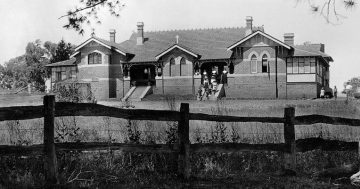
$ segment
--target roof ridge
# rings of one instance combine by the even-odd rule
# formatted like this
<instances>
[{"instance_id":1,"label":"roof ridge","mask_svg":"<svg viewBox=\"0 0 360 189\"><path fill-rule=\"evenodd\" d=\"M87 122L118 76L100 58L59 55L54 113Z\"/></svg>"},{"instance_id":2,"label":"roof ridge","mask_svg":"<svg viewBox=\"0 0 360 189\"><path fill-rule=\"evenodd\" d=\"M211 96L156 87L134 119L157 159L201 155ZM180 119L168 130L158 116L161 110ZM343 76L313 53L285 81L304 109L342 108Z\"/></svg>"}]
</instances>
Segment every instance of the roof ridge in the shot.
<instances>
[{"instance_id":1,"label":"roof ridge","mask_svg":"<svg viewBox=\"0 0 360 189\"><path fill-rule=\"evenodd\" d=\"M234 26L231 26L227 27L221 27L205 28L194 28L180 29L176 29L160 30L152 30L146 31L143 33L157 33L172 32L191 31L195 31L212 30L229 29L239 29L244 28L246 27Z\"/></svg>"}]
</instances>

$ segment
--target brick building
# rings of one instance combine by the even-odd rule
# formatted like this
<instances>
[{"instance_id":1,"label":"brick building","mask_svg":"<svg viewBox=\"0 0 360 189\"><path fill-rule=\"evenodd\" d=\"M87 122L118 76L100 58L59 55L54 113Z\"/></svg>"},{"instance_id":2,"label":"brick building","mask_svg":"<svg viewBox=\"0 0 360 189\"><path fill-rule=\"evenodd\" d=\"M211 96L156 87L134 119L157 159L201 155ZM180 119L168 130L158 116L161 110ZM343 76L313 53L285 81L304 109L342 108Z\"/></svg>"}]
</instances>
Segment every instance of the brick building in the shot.
<instances>
[{"instance_id":1,"label":"brick building","mask_svg":"<svg viewBox=\"0 0 360 189\"><path fill-rule=\"evenodd\" d=\"M254 27L252 23L252 17L246 17L246 26L239 28L228 28L181 30L146 32L142 22L137 23L137 32L132 34L130 39L119 43L115 42L115 30L110 30L110 40L105 40L94 36L79 45L69 60L48 65L52 70L52 83L70 79L89 83L97 99L119 98L118 99L136 98L140 99L149 93L160 94L193 94L203 81L205 71L209 75L215 70L219 77L223 70L227 71L227 84L218 86L218 98L225 95L231 98L258 99L313 98L319 97L321 87L329 91L329 62L333 61L331 57L325 53L324 44L315 44L305 43L301 45L294 45L294 33L284 33L284 40L277 39L266 33L263 27Z\"/></svg>"}]
</instances>

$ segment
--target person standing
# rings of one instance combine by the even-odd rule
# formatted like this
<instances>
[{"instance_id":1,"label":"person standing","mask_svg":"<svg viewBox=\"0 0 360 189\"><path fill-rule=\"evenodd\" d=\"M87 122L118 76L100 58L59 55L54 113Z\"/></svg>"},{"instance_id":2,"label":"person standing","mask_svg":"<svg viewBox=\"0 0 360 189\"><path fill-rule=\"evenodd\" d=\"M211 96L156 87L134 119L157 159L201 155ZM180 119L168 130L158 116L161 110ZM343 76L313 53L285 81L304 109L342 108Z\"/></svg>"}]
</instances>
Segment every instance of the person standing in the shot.
<instances>
[{"instance_id":1,"label":"person standing","mask_svg":"<svg viewBox=\"0 0 360 189\"><path fill-rule=\"evenodd\" d=\"M224 69L221 75L220 82L222 84L224 84L224 86L227 85L227 71L225 70Z\"/></svg>"},{"instance_id":2,"label":"person standing","mask_svg":"<svg viewBox=\"0 0 360 189\"><path fill-rule=\"evenodd\" d=\"M333 91L334 94L333 95L336 101L337 97L337 87L335 85Z\"/></svg>"},{"instance_id":3,"label":"person standing","mask_svg":"<svg viewBox=\"0 0 360 189\"><path fill-rule=\"evenodd\" d=\"M320 98L325 98L325 90L323 86L320 91Z\"/></svg>"}]
</instances>

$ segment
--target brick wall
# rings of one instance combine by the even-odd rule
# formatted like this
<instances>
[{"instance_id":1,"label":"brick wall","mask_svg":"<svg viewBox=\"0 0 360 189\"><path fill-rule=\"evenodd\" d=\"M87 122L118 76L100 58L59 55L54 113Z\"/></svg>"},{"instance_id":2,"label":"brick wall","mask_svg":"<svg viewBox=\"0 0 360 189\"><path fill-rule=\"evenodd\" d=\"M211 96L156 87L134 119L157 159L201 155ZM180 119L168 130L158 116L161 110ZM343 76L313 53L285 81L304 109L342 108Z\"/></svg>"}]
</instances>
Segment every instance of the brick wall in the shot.
<instances>
[{"instance_id":1,"label":"brick wall","mask_svg":"<svg viewBox=\"0 0 360 189\"><path fill-rule=\"evenodd\" d=\"M287 84L287 95L288 99L292 99L307 98L307 99L316 98L318 97L318 91L320 91L318 85L315 83L294 83L292 84Z\"/></svg>"},{"instance_id":2,"label":"brick wall","mask_svg":"<svg viewBox=\"0 0 360 189\"><path fill-rule=\"evenodd\" d=\"M267 75L269 74L258 74L254 75L250 74L240 74L238 75L228 75L228 86L225 87L225 91L226 97L234 98L238 98L251 99L251 98L258 99L276 99L276 93L275 74ZM286 74L278 74L278 92L279 98L286 98Z\"/></svg>"},{"instance_id":3,"label":"brick wall","mask_svg":"<svg viewBox=\"0 0 360 189\"><path fill-rule=\"evenodd\" d=\"M167 94L171 94L184 95L193 94L192 89L193 91L192 78L193 77L189 76L187 77L173 77L175 78L169 77L164 77L164 82L163 80L164 86L164 93ZM154 89L153 93L156 94L161 94L163 93L162 84L161 78L158 78L156 83L156 87Z\"/></svg>"},{"instance_id":4,"label":"brick wall","mask_svg":"<svg viewBox=\"0 0 360 189\"><path fill-rule=\"evenodd\" d=\"M192 71L192 65L194 61L194 57L178 49L174 49L167 54L162 57L163 62L164 60L164 66L163 71L164 76L170 76L170 69L171 71L171 76L180 76L180 66L181 66L181 76L191 76L193 72ZM181 58L185 58L186 62L187 63L183 65L180 65L180 63ZM173 58L174 58L175 62L175 65L171 65L170 67L170 59Z\"/></svg>"},{"instance_id":5,"label":"brick wall","mask_svg":"<svg viewBox=\"0 0 360 189\"><path fill-rule=\"evenodd\" d=\"M86 82L90 82L95 96L98 100L102 100L110 98L115 98L119 99L123 97L124 90L123 85L123 77L122 68L120 62L125 60L126 57L112 50L100 45L95 42L90 42L89 44L80 49L81 53L77 56L78 66L78 79ZM102 64L88 64L88 55L93 52L97 52L101 54L102 60Z\"/></svg>"}]
</instances>

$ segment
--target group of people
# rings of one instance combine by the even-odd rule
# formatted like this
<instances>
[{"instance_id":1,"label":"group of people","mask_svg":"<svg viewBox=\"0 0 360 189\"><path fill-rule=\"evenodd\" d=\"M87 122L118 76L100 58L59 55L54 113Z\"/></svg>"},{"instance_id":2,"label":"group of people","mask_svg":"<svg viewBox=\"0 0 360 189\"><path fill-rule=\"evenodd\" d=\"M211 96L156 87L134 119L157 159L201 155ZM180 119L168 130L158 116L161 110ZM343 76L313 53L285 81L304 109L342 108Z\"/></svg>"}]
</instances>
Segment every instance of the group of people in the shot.
<instances>
[{"instance_id":1,"label":"group of people","mask_svg":"<svg viewBox=\"0 0 360 189\"><path fill-rule=\"evenodd\" d=\"M326 95L324 87L322 87L320 91L320 98L325 98L326 96ZM335 85L333 91L333 96L335 99L336 101L337 97L337 88Z\"/></svg>"},{"instance_id":2,"label":"group of people","mask_svg":"<svg viewBox=\"0 0 360 189\"><path fill-rule=\"evenodd\" d=\"M219 78L221 84L227 84L227 72L228 71L224 70L221 75L218 75L216 71L212 71L212 73L210 77L208 76L207 72L205 70L202 76L202 83L199 87L198 92L198 100L203 100L203 96L204 97L209 100L209 96L214 95L218 90L217 91L218 83L218 76L220 76L220 80ZM209 78L210 78L210 82L209 79Z\"/></svg>"}]
</instances>

